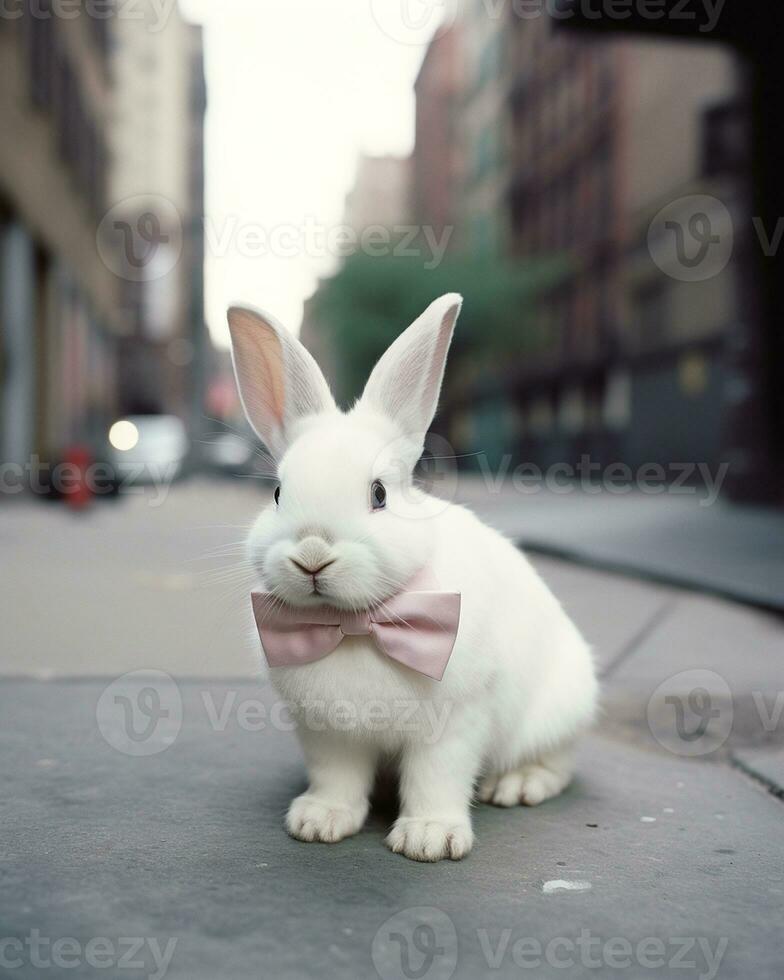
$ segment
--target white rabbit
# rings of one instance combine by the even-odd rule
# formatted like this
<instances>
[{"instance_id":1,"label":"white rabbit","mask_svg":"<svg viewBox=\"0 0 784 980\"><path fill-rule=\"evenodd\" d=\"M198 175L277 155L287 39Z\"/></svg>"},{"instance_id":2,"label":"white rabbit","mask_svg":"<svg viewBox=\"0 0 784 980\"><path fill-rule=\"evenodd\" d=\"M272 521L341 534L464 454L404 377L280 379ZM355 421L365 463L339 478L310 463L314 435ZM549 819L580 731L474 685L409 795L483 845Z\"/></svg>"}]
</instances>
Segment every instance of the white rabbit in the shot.
<instances>
[{"instance_id":1,"label":"white rabbit","mask_svg":"<svg viewBox=\"0 0 784 980\"><path fill-rule=\"evenodd\" d=\"M270 676L281 696L294 705L310 788L292 802L285 820L289 833L300 840L334 842L359 831L366 817L374 774L382 761L392 760L400 770L400 812L385 842L394 851L420 861L463 858L474 843L469 809L478 783L478 798L501 806L536 805L560 793L571 782L573 741L593 719L598 688L590 648L519 549L467 510L424 493L412 486L412 473L437 406L447 353L462 299L453 293L436 300L388 349L372 372L361 399L345 414L337 408L323 375L307 350L269 315L239 306L228 311L238 387L249 422L278 461L279 500L263 511L249 536L248 549L265 587L290 608L326 603L339 609L363 609L402 590L420 568L430 567L440 588L461 593L460 625L450 662L440 683L392 660L367 636L346 636L332 653L306 665L274 667Z\"/></svg>"}]
</instances>

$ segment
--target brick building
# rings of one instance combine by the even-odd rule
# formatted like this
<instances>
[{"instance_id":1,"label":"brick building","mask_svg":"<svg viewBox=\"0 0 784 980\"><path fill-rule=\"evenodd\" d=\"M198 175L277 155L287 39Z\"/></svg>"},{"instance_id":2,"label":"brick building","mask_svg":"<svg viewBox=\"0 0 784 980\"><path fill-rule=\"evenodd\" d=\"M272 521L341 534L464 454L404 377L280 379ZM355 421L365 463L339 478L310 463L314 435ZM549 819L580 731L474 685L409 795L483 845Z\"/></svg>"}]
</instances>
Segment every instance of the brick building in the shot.
<instances>
[{"instance_id":1,"label":"brick building","mask_svg":"<svg viewBox=\"0 0 784 980\"><path fill-rule=\"evenodd\" d=\"M110 22L84 16L57 19L45 2L0 20L0 259L0 453L4 461L26 463L34 452L43 453L103 424L113 413L116 363L118 282L96 254L95 230L105 209L109 162L105 134L111 109L111 81L108 56Z\"/></svg>"},{"instance_id":2,"label":"brick building","mask_svg":"<svg viewBox=\"0 0 784 980\"><path fill-rule=\"evenodd\" d=\"M568 456L567 444L581 431L600 426L605 368L615 348L619 318L619 262L623 247L622 158L619 85L621 52L615 46L587 44L555 31L549 17L528 20L511 18L508 55L512 69L509 92L510 140L510 177L508 198L511 254L521 260L559 254L568 259L568 276L541 299L539 308L540 354L521 366L517 386L525 455L541 455L543 462Z\"/></svg>"},{"instance_id":3,"label":"brick building","mask_svg":"<svg viewBox=\"0 0 784 980\"><path fill-rule=\"evenodd\" d=\"M479 390L465 390L465 411L477 415L477 434L499 429L521 457L542 463L578 460L584 452L599 460L666 461L683 457L715 464L722 454L723 346L736 309L737 263L731 262L699 281L668 266L649 239L657 215L672 201L676 214L664 216L688 227L690 205L715 199L717 213L706 218L720 226L721 215L734 210L738 183L710 150L713 129L737 95L734 61L726 52L669 42L653 44L582 37L559 29L549 16L520 17L512 6L491 17L485 4L470 4L460 23L461 95L451 96L460 106L452 132L454 148L440 150L441 159L459 155L464 164L451 208L458 229L454 239L466 254L481 260L492 255L519 263L551 257L559 259L565 272L537 299L536 336L515 365L499 365L490 405ZM414 196L423 217L429 213L422 198L439 195L423 181L419 143L414 154ZM430 49L417 87L418 116L431 116L439 103L420 80L429 78ZM435 39L436 54L444 50L451 31ZM672 253L675 239L666 238L662 251Z\"/></svg>"},{"instance_id":4,"label":"brick building","mask_svg":"<svg viewBox=\"0 0 784 980\"><path fill-rule=\"evenodd\" d=\"M415 83L416 108L415 147L412 157L412 192L414 213L420 223L432 226L440 238L444 229L454 225L460 202L461 186L464 164L462 145L458 137L462 110L464 69L460 26L456 25L451 29L436 36L428 48Z\"/></svg>"},{"instance_id":5,"label":"brick building","mask_svg":"<svg viewBox=\"0 0 784 980\"><path fill-rule=\"evenodd\" d=\"M149 0L139 3L146 19L115 18L113 22L112 69L116 88L109 137L114 160L109 183L110 201L116 215L108 232L115 250L127 250L129 262L121 272L125 337L122 348L119 396L123 412L162 411L185 415L194 402L191 380L197 374L203 387L203 362L206 356L203 314L204 210L204 121L206 102L201 28L185 21L175 3L161 26L157 24L156 6Z\"/></svg>"},{"instance_id":6,"label":"brick building","mask_svg":"<svg viewBox=\"0 0 784 980\"><path fill-rule=\"evenodd\" d=\"M56 5L40 0L0 18L0 315L0 458L6 462L28 463L32 455L57 456L64 447L83 440L99 446L116 414L140 407L184 413L202 400L203 378L198 365L206 358L203 316L203 128L205 96L201 31L183 21L176 5L171 6L164 26L110 8L108 16L92 16L88 5L64 14ZM175 228L160 225L155 231L177 245L178 252L169 275L129 275L129 260L138 256L138 221L158 220L157 210L144 199L167 200Z\"/></svg>"},{"instance_id":7,"label":"brick building","mask_svg":"<svg viewBox=\"0 0 784 980\"><path fill-rule=\"evenodd\" d=\"M664 234L660 252L675 255L672 226L655 227L656 215L667 205L675 209L667 218L688 224L693 202L715 201L718 212L731 208L737 188L731 176L712 172L705 154L712 116L732 102L736 90L733 61L726 53L674 43L604 42L559 31L548 17L512 21L510 60L517 68L510 92L511 133L510 250L520 260L551 254L566 256L568 273L540 302L541 354L521 367L515 390L521 417L522 453L545 462L578 459L584 452L599 460L624 460L633 466L685 458L717 465L722 453L722 348L735 311L736 267L731 263L704 280L682 276L677 266L668 269L649 240L653 230Z\"/></svg>"}]
</instances>

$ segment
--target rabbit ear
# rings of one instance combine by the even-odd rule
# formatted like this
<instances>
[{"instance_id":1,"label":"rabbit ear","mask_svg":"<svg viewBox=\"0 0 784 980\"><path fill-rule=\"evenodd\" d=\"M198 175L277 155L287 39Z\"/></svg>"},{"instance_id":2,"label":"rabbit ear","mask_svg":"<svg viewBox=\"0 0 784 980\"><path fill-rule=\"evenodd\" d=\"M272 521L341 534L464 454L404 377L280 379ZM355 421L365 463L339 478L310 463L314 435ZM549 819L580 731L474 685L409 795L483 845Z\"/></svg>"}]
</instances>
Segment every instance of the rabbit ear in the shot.
<instances>
[{"instance_id":1,"label":"rabbit ear","mask_svg":"<svg viewBox=\"0 0 784 980\"><path fill-rule=\"evenodd\" d=\"M360 402L393 418L407 437L413 437L420 446L435 414L444 373L446 358L455 325L462 303L461 295L451 293L438 298L392 344L373 368Z\"/></svg>"},{"instance_id":2,"label":"rabbit ear","mask_svg":"<svg viewBox=\"0 0 784 980\"><path fill-rule=\"evenodd\" d=\"M291 440L291 428L296 421L307 416L337 409L323 374L306 348L270 315L247 307L231 306L228 311L228 320L231 336L234 367L242 404L248 421L273 455L279 459Z\"/></svg>"}]
</instances>

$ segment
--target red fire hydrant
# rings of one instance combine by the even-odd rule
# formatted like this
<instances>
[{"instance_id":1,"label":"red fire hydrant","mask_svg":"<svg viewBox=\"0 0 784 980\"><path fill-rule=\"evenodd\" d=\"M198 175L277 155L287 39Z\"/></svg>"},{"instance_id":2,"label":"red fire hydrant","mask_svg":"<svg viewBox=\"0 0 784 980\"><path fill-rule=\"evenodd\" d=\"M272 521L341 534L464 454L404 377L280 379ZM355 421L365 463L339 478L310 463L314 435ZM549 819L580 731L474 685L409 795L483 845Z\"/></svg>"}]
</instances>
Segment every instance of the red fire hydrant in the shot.
<instances>
[{"instance_id":1,"label":"red fire hydrant","mask_svg":"<svg viewBox=\"0 0 784 980\"><path fill-rule=\"evenodd\" d=\"M89 449L84 446L77 445L69 448L64 455L65 470L62 489L67 505L75 510L82 510L90 504L92 499L92 490L89 483L89 472L92 461L92 455Z\"/></svg>"}]
</instances>

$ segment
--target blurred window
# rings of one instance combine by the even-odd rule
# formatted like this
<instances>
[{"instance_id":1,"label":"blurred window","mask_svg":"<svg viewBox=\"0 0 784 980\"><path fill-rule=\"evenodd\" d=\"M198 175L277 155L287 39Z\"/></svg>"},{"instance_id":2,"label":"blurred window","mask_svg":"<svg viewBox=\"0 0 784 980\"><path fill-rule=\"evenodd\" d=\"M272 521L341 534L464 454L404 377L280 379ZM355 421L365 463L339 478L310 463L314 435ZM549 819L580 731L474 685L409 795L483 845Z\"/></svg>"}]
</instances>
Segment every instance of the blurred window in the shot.
<instances>
[{"instance_id":1,"label":"blurred window","mask_svg":"<svg viewBox=\"0 0 784 980\"><path fill-rule=\"evenodd\" d=\"M51 0L37 0L41 11L50 11L50 17L30 13L26 21L26 31L30 96L35 105L51 112L57 147L62 158L72 171L78 189L98 214L103 207L107 158L102 135L90 117L84 100L79 74L72 63L64 44L58 41L58 23L51 8Z\"/></svg>"},{"instance_id":2,"label":"blurred window","mask_svg":"<svg viewBox=\"0 0 784 980\"><path fill-rule=\"evenodd\" d=\"M626 370L618 370L613 372L608 376L604 392L603 409L604 423L608 429L617 431L628 427L631 420L631 376Z\"/></svg>"},{"instance_id":3,"label":"blurred window","mask_svg":"<svg viewBox=\"0 0 784 980\"><path fill-rule=\"evenodd\" d=\"M553 409L549 398L542 396L534 400L531 405L528 417L528 427L532 434L540 438L548 436L551 432L553 427Z\"/></svg>"},{"instance_id":4,"label":"blurred window","mask_svg":"<svg viewBox=\"0 0 784 980\"><path fill-rule=\"evenodd\" d=\"M711 107L704 112L702 122L702 152L701 171L705 177L714 177L729 173L742 173L748 164L748 149L750 137L748 120L742 106L736 102L726 102Z\"/></svg>"},{"instance_id":5,"label":"blurred window","mask_svg":"<svg viewBox=\"0 0 784 980\"><path fill-rule=\"evenodd\" d=\"M603 405L605 394L605 379L601 377L593 379L586 387L584 412L585 416L585 429L592 432L599 432L603 427Z\"/></svg>"},{"instance_id":6,"label":"blurred window","mask_svg":"<svg viewBox=\"0 0 784 980\"><path fill-rule=\"evenodd\" d=\"M667 292L666 286L657 280L638 289L635 295L635 306L638 337L641 346L646 350L660 345L667 332L667 319L668 315Z\"/></svg>"},{"instance_id":7,"label":"blurred window","mask_svg":"<svg viewBox=\"0 0 784 980\"><path fill-rule=\"evenodd\" d=\"M582 431L585 426L585 401L582 389L578 386L565 388L561 395L558 410L558 424L560 429L567 434L574 435Z\"/></svg>"},{"instance_id":8,"label":"blurred window","mask_svg":"<svg viewBox=\"0 0 784 980\"><path fill-rule=\"evenodd\" d=\"M677 365L678 381L680 389L687 397L694 398L702 396L708 387L710 368L706 357L700 351L693 351L685 354L680 358Z\"/></svg>"},{"instance_id":9,"label":"blurred window","mask_svg":"<svg viewBox=\"0 0 784 980\"><path fill-rule=\"evenodd\" d=\"M496 157L496 130L494 122L490 122L483 127L480 133L476 151L476 174L477 178L482 178L493 169Z\"/></svg>"},{"instance_id":10,"label":"blurred window","mask_svg":"<svg viewBox=\"0 0 784 980\"><path fill-rule=\"evenodd\" d=\"M45 108L51 107L54 95L55 51L54 18L51 12L51 0L39 0L39 13L35 14L28 8L25 22L28 52L28 74L31 98L36 105Z\"/></svg>"}]
</instances>

